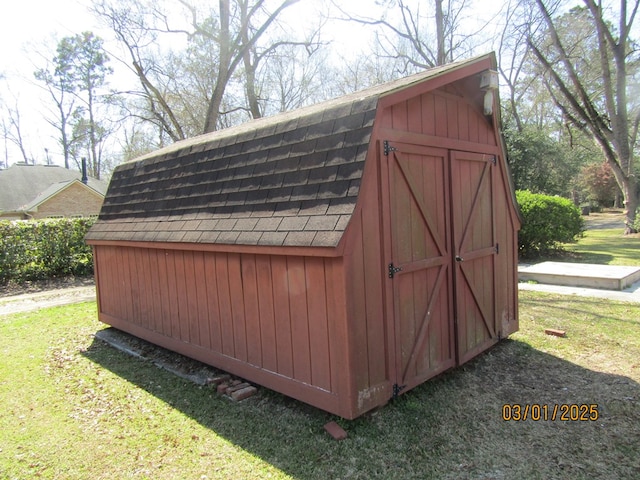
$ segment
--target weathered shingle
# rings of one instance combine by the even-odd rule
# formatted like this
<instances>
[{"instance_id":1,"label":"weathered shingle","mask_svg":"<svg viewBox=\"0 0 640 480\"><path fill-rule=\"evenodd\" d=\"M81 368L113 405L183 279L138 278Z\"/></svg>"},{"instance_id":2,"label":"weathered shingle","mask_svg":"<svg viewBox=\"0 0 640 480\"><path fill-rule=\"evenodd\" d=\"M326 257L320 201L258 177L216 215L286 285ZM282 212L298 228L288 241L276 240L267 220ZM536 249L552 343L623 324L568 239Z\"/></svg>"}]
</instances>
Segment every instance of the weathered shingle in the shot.
<instances>
[{"instance_id":1,"label":"weathered shingle","mask_svg":"<svg viewBox=\"0 0 640 480\"><path fill-rule=\"evenodd\" d=\"M435 68L420 74L305 108L183 141L120 166L114 172L99 219L87 236L88 240L127 240L285 246L310 246L335 247L339 242L355 209L380 97L442 73L451 66Z\"/></svg>"}]
</instances>

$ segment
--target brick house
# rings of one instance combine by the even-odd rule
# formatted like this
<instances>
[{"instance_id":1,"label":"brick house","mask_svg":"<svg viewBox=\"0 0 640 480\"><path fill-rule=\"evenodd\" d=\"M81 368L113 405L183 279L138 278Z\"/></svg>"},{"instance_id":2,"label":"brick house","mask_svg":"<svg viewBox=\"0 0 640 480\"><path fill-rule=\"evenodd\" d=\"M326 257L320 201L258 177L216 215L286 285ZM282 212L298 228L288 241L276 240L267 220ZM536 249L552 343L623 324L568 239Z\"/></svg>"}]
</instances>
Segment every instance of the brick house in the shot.
<instances>
[{"instance_id":1,"label":"brick house","mask_svg":"<svg viewBox=\"0 0 640 480\"><path fill-rule=\"evenodd\" d=\"M80 217L97 215L102 205L108 182L85 177L79 172L54 165L29 165L22 163L17 163L5 170L0 170L0 220L18 220L69 217Z\"/></svg>"}]
</instances>

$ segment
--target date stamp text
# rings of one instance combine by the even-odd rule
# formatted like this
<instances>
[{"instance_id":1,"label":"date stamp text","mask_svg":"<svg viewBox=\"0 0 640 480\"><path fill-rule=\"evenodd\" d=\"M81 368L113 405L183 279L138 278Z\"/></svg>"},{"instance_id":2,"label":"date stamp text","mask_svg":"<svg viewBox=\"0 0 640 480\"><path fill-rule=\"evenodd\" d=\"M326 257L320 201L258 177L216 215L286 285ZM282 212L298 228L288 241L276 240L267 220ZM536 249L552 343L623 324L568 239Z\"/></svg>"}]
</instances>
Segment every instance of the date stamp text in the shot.
<instances>
[{"instance_id":1,"label":"date stamp text","mask_svg":"<svg viewBox=\"0 0 640 480\"><path fill-rule=\"evenodd\" d=\"M599 416L598 404L537 404L504 404L502 408L502 419L505 421L572 421L594 421L598 420Z\"/></svg>"}]
</instances>

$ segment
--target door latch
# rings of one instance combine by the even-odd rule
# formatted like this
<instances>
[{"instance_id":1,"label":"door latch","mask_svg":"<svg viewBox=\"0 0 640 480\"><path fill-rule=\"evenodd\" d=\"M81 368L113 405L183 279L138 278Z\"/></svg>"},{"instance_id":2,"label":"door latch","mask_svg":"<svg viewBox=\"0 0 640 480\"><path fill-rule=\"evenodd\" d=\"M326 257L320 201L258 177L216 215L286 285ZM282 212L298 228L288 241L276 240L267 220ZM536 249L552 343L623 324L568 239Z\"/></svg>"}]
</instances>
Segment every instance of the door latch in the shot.
<instances>
[{"instance_id":1,"label":"door latch","mask_svg":"<svg viewBox=\"0 0 640 480\"><path fill-rule=\"evenodd\" d=\"M389 278L394 278L395 274L403 270L402 269L401 267L395 267L393 263L390 263L388 266L388 274Z\"/></svg>"},{"instance_id":2,"label":"door latch","mask_svg":"<svg viewBox=\"0 0 640 480\"><path fill-rule=\"evenodd\" d=\"M456 255L455 258L456 262L463 262L464 260L465 259L458 255Z\"/></svg>"}]
</instances>

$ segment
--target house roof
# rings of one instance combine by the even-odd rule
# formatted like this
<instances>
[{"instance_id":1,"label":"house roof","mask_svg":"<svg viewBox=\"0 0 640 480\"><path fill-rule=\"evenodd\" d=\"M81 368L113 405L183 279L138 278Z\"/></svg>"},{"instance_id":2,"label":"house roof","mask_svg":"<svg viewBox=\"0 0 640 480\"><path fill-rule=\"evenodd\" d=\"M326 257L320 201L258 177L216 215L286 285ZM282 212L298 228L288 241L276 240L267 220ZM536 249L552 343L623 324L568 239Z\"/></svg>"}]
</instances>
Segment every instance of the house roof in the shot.
<instances>
[{"instance_id":1,"label":"house roof","mask_svg":"<svg viewBox=\"0 0 640 480\"><path fill-rule=\"evenodd\" d=\"M66 169L56 165L29 165L22 163L17 163L4 170L0 170L0 213L15 212L27 212L32 211L39 205L76 181L80 182L81 176L80 172ZM107 190L107 182L89 178L87 186L103 197Z\"/></svg>"},{"instance_id":2,"label":"house roof","mask_svg":"<svg viewBox=\"0 0 640 480\"><path fill-rule=\"evenodd\" d=\"M177 143L120 166L114 172L98 221L88 233L86 240L180 242L250 245L335 247L340 240L355 208L379 98L474 62L477 58L436 68L392 82L297 110L248 122L239 126L203 135Z\"/></svg>"}]
</instances>

